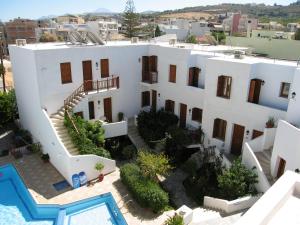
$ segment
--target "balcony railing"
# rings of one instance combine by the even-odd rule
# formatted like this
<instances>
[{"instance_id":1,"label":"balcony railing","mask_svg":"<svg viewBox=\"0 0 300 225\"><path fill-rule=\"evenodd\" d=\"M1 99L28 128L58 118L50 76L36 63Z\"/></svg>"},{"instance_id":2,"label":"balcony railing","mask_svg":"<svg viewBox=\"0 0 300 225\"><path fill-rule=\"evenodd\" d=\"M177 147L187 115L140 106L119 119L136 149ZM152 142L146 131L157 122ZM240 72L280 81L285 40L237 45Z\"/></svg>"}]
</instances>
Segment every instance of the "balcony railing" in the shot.
<instances>
[{"instance_id":1,"label":"balcony railing","mask_svg":"<svg viewBox=\"0 0 300 225\"><path fill-rule=\"evenodd\" d=\"M119 77L111 77L113 78L108 78L104 80L96 80L98 81L88 80L84 81L84 91L87 92L92 91L96 91L98 92L102 90L107 90L112 88L116 88L119 89Z\"/></svg>"},{"instance_id":2,"label":"balcony railing","mask_svg":"<svg viewBox=\"0 0 300 225\"><path fill-rule=\"evenodd\" d=\"M148 83L151 84L158 83L158 72L153 72L143 71L142 74L142 82Z\"/></svg>"}]
</instances>

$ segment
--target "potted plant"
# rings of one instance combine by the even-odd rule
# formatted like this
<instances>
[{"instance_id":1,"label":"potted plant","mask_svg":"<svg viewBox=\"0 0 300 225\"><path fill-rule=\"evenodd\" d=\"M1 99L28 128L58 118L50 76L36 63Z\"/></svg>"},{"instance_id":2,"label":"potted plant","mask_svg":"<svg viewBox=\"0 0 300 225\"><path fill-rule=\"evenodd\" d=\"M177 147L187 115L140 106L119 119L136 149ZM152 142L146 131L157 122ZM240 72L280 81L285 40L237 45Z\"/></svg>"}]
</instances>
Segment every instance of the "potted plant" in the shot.
<instances>
[{"instance_id":1,"label":"potted plant","mask_svg":"<svg viewBox=\"0 0 300 225\"><path fill-rule=\"evenodd\" d=\"M275 121L274 117L269 117L268 121L266 123L266 128L274 128L275 126Z\"/></svg>"},{"instance_id":2,"label":"potted plant","mask_svg":"<svg viewBox=\"0 0 300 225\"><path fill-rule=\"evenodd\" d=\"M96 163L95 168L100 173L98 177L99 182L103 181L104 177L104 176L105 175L100 172L104 169L104 165L101 163Z\"/></svg>"},{"instance_id":3,"label":"potted plant","mask_svg":"<svg viewBox=\"0 0 300 225\"><path fill-rule=\"evenodd\" d=\"M47 154L42 154L41 159L45 162L43 163L48 163L50 158L48 154L46 153Z\"/></svg>"},{"instance_id":4,"label":"potted plant","mask_svg":"<svg viewBox=\"0 0 300 225\"><path fill-rule=\"evenodd\" d=\"M123 112L119 112L118 115L118 120L119 122L123 121L124 117L124 113Z\"/></svg>"}]
</instances>

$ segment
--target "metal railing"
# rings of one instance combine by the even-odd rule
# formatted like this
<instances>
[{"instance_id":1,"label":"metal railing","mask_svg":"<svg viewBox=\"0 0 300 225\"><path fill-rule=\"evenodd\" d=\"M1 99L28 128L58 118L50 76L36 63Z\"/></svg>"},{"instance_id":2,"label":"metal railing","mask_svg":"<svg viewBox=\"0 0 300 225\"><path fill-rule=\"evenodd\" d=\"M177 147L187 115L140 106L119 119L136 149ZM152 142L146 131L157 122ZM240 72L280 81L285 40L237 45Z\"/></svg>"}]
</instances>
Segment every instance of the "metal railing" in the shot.
<instances>
[{"instance_id":1,"label":"metal railing","mask_svg":"<svg viewBox=\"0 0 300 225\"><path fill-rule=\"evenodd\" d=\"M158 82L158 72L143 71L142 74L142 82L144 82L148 83L153 84Z\"/></svg>"}]
</instances>

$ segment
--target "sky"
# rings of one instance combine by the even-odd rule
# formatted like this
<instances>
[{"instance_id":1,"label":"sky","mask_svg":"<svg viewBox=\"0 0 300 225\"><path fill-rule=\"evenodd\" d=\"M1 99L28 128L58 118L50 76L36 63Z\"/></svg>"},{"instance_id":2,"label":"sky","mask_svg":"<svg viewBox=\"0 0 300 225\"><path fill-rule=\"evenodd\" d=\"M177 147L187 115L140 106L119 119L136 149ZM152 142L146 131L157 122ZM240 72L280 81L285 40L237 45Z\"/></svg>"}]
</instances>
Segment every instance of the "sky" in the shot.
<instances>
[{"instance_id":1,"label":"sky","mask_svg":"<svg viewBox=\"0 0 300 225\"><path fill-rule=\"evenodd\" d=\"M0 20L5 21L18 17L34 19L50 15L62 15L66 13L77 13L92 12L99 8L105 8L115 12L120 12L124 10L126 0L0 0ZM171 9L175 9L193 6L218 4L223 3L263 3L272 5L275 3L283 5L289 5L287 4L297 1L295 0L255 0L257 1L249 0L180 0L135 0L135 5L138 12L147 11L147 10L160 11Z\"/></svg>"}]
</instances>

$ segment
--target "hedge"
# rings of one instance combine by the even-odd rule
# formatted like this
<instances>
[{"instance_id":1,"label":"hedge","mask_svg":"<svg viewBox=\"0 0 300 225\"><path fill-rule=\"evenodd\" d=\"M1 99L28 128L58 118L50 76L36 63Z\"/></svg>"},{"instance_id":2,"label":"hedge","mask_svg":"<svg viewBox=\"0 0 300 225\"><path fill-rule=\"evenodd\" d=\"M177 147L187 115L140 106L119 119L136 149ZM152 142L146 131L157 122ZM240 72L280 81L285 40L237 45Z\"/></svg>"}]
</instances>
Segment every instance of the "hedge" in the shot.
<instances>
[{"instance_id":1,"label":"hedge","mask_svg":"<svg viewBox=\"0 0 300 225\"><path fill-rule=\"evenodd\" d=\"M138 203L143 207L152 209L156 213L161 211L168 206L169 200L168 194L164 191L162 189L158 184L151 180L142 176L140 169L136 164L130 163L121 167L120 172L121 179Z\"/></svg>"}]
</instances>

